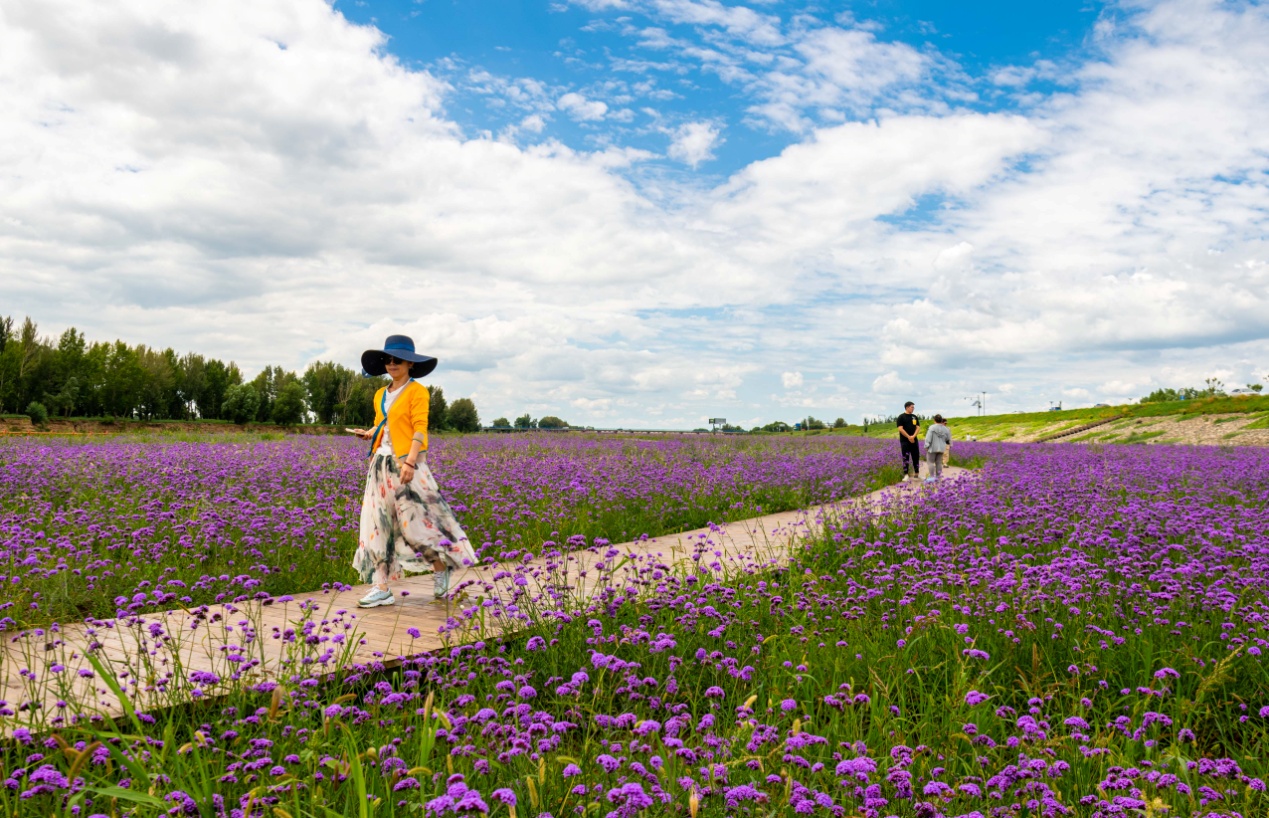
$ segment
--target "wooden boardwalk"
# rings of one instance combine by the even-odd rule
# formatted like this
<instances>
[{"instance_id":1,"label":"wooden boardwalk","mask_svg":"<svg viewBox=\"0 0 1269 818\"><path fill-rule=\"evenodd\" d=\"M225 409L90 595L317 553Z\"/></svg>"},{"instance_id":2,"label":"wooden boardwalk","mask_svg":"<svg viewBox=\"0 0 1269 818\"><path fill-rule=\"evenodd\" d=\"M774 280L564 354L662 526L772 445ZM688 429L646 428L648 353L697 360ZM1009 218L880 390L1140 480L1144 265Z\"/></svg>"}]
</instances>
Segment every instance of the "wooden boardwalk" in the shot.
<instances>
[{"instance_id":1,"label":"wooden boardwalk","mask_svg":"<svg viewBox=\"0 0 1269 818\"><path fill-rule=\"evenodd\" d=\"M0 650L0 698L15 715L0 720L0 732L10 733L19 726L50 730L81 719L125 714L118 691L140 712L225 694L231 686L292 684L362 665L385 666L410 657L516 631L532 618L535 597L547 597L551 608L579 609L603 595L639 593L632 567L654 564L666 571L686 571L699 563L714 576L756 565L776 565L786 560L797 541L821 528L824 520L860 508L887 509L918 487L910 483L831 505L769 515L656 538L563 553L554 552L526 562L471 568L454 576L451 600L434 600L430 574L395 583L396 605L364 610L355 607L369 586L311 592L269 600L152 612L125 619L86 622L25 631L9 637ZM966 470L950 467L945 472L950 480L962 477ZM117 693L101 674L104 669L119 682Z\"/></svg>"}]
</instances>

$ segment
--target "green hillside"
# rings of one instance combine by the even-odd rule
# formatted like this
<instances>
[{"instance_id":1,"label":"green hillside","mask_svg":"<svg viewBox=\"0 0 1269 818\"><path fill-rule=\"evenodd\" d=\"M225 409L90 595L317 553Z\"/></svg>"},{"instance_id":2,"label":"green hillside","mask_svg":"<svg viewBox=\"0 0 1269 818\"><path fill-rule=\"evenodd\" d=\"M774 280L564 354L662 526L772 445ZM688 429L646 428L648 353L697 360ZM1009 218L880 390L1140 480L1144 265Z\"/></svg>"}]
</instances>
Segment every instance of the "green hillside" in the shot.
<instances>
[{"instance_id":1,"label":"green hillside","mask_svg":"<svg viewBox=\"0 0 1269 818\"><path fill-rule=\"evenodd\" d=\"M962 439L1032 441L1100 420L1120 419L1112 423L1063 440L1130 443L1152 440L1159 442L1238 442L1243 433L1269 432L1269 396L1250 395L1066 410L960 417L949 417L948 422L956 437ZM867 428L853 426L837 432L880 438L892 438L897 433L890 424L872 425ZM1257 441L1262 434L1252 434L1245 442Z\"/></svg>"}]
</instances>

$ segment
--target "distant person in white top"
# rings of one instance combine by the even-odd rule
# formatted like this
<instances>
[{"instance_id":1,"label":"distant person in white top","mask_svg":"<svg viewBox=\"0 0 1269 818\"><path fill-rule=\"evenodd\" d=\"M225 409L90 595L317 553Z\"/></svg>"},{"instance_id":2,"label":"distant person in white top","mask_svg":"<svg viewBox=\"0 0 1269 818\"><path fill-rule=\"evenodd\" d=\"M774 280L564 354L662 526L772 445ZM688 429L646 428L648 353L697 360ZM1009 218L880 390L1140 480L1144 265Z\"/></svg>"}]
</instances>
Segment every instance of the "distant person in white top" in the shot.
<instances>
[{"instance_id":1,"label":"distant person in white top","mask_svg":"<svg viewBox=\"0 0 1269 818\"><path fill-rule=\"evenodd\" d=\"M941 414L934 414L933 423L925 435L926 455L929 466L928 471L930 476L926 478L926 482L933 482L941 480L943 464L950 458L950 450L952 442L951 434L945 420Z\"/></svg>"}]
</instances>

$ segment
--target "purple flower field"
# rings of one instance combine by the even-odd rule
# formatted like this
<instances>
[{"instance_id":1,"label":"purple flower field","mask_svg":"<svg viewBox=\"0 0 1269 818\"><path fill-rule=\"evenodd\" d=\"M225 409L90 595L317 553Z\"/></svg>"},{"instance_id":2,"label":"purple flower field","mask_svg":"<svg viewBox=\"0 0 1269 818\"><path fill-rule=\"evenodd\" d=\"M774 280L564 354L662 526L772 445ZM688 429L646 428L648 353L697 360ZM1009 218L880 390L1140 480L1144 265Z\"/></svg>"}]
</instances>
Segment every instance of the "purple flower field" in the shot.
<instances>
[{"instance_id":1,"label":"purple flower field","mask_svg":"<svg viewBox=\"0 0 1269 818\"><path fill-rule=\"evenodd\" d=\"M396 670L363 667L325 685L298 677L197 705L141 715L117 734L98 725L37 737L18 729L4 753L0 807L7 813L245 816L672 815L974 816L1267 815L1265 746L1269 746L1269 470L1258 450L970 444L956 450L985 460L978 477L915 493L885 509L847 509L785 566L726 572L712 566L707 542L690 569L648 561L614 567L612 588L583 611L558 607L541 566L508 569L500 579L534 623L513 639L485 641L410 660ZM478 510L472 493L461 500L501 552L592 533L583 527L521 534L508 509L501 520ZM307 500L346 518L352 511L333 477ZM845 444L783 438L740 457L793 457L795 448ZM858 469L878 458L874 477L890 467L888 448L856 450ZM58 490L46 489L46 520L70 514ZM457 496L461 482L438 451L436 471ZM347 467L342 452L315 446L330 472ZM708 493L685 488L662 508L680 509ZM569 483L547 471L543 498L555 499ZM479 442L471 450L491 459L513 457L504 449ZM237 489L222 495L246 506L264 496ZM164 501L161 480L133 514ZM132 455L140 476L156 459L140 449ZM161 554L182 547L173 523ZM194 478L171 463L168 483ZM638 456L665 465L654 444ZM546 545L555 565L571 557ZM613 492L582 480L589 492Z\"/></svg>"},{"instance_id":2,"label":"purple flower field","mask_svg":"<svg viewBox=\"0 0 1269 818\"><path fill-rule=\"evenodd\" d=\"M0 631L54 622L305 591L357 580L350 566L365 475L364 447L348 439L297 437L282 441L253 443L6 441L0 443ZM543 542L578 535L618 542L839 499L863 492L894 465L887 449L872 441L838 439L809 443L779 439L604 439L544 436L439 438L428 460L479 553L495 558L506 548L538 548Z\"/></svg>"}]
</instances>

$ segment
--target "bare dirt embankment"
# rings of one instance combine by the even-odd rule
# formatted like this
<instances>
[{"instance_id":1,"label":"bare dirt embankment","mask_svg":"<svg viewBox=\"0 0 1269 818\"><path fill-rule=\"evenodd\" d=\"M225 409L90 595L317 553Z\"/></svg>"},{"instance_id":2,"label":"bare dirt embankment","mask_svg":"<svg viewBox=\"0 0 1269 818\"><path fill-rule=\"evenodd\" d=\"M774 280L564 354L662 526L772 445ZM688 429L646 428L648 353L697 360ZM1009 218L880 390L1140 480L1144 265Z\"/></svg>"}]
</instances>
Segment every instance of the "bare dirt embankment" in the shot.
<instances>
[{"instance_id":1,"label":"bare dirt embankment","mask_svg":"<svg viewBox=\"0 0 1269 818\"><path fill-rule=\"evenodd\" d=\"M1196 416L1172 416L1156 418L1128 418L1111 423L1082 435L1076 435L1066 439L1070 442L1172 444L1253 446L1269 446L1269 429L1262 418L1240 414L1221 414Z\"/></svg>"}]
</instances>

